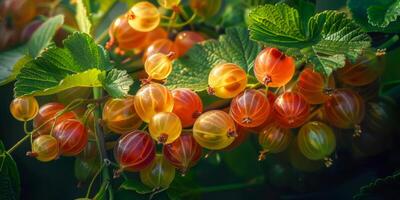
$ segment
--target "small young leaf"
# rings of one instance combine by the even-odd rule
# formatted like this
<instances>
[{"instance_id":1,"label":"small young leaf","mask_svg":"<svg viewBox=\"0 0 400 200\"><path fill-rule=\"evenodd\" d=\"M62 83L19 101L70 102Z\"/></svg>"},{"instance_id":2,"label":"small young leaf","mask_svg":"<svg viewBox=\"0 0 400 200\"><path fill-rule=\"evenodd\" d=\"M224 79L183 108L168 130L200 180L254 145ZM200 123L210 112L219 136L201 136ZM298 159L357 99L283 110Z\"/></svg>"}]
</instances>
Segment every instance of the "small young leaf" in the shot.
<instances>
[{"instance_id":1,"label":"small young leaf","mask_svg":"<svg viewBox=\"0 0 400 200\"><path fill-rule=\"evenodd\" d=\"M251 71L254 64L254 60L261 48L257 43L250 41L248 33L245 27L226 28L226 34L221 36L218 41L212 40L207 41L199 45L195 45L186 55L174 62L173 72L171 74L168 78L166 85L170 88L176 88L185 87L190 88L196 91L202 91L206 89L208 85L208 75L210 71L216 64L230 62L238 65L247 71Z\"/></svg>"},{"instance_id":2,"label":"small young leaf","mask_svg":"<svg viewBox=\"0 0 400 200\"><path fill-rule=\"evenodd\" d=\"M134 191L140 194L148 194L152 192L152 189L148 187L139 181L135 179L130 179L125 181L124 181L120 187L120 189L129 190Z\"/></svg>"},{"instance_id":3,"label":"small young leaf","mask_svg":"<svg viewBox=\"0 0 400 200\"><path fill-rule=\"evenodd\" d=\"M383 28L387 27L390 23L396 21L397 19L400 15L400 0L396 0L388 4L380 6L372 6L367 9L368 16L368 20L371 25L376 26Z\"/></svg>"},{"instance_id":4,"label":"small young leaf","mask_svg":"<svg viewBox=\"0 0 400 200\"><path fill-rule=\"evenodd\" d=\"M95 44L95 42L87 34L78 32L64 40L64 44L65 48L52 47L43 52L40 56L24 65L24 67L17 77L17 81L15 84L15 96L32 95L49 95L74 87L101 87L102 83L99 79L99 75L105 72L108 66L108 55L101 46Z\"/></svg>"},{"instance_id":5,"label":"small young leaf","mask_svg":"<svg viewBox=\"0 0 400 200\"><path fill-rule=\"evenodd\" d=\"M83 0L77 0L76 3L76 11L77 9L76 16L76 20L80 30L85 33L90 34L91 32L91 26L92 26L89 18L87 9L84 3L83 4Z\"/></svg>"},{"instance_id":6,"label":"small young leaf","mask_svg":"<svg viewBox=\"0 0 400 200\"><path fill-rule=\"evenodd\" d=\"M61 27L64 22L64 16L62 15L58 15L53 17L52 17L47 20L41 25L38 28L33 34L28 43L28 45L29 55L34 58L34 57L38 56L43 49L48 46L50 42L54 36L57 30Z\"/></svg>"},{"instance_id":7,"label":"small young leaf","mask_svg":"<svg viewBox=\"0 0 400 200\"><path fill-rule=\"evenodd\" d=\"M113 69L107 73L106 77L102 76L100 78L101 81L105 90L106 90L109 95L115 98L121 98L125 97L128 93L130 89L130 87L133 83L133 79L128 75L127 71L123 70L121 70Z\"/></svg>"}]
</instances>

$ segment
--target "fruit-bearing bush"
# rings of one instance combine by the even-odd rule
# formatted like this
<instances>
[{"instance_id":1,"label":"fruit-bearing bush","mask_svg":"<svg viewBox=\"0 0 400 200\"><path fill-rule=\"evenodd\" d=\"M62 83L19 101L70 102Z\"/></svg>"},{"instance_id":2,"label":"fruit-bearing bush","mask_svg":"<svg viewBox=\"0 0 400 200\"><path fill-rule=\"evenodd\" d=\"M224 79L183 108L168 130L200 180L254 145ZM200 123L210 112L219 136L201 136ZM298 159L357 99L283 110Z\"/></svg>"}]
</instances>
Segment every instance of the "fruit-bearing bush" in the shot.
<instances>
[{"instance_id":1,"label":"fruit-bearing bush","mask_svg":"<svg viewBox=\"0 0 400 200\"><path fill-rule=\"evenodd\" d=\"M374 3L368 2L368 11L358 7L356 0L349 0L347 6L352 14L333 10L317 12L313 2L305 0L281 1L276 3L260 0L231 1L169 0L120 2L116 1L105 2L99 1L6 0L1 2L1 27L0 59L8 70L1 74L0 84L14 82L14 99L10 104L10 111L13 117L24 124L25 136L7 151L1 145L2 175L12 178L11 172L3 170L14 164L11 155L24 141L31 143L26 155L42 162L49 162L66 157L75 157L74 173L81 185L87 183L86 199L113 199L119 188L153 196L164 191L173 199L193 198L201 192L225 190L235 186L195 189L178 182L193 178L193 170L233 151L240 151L243 144L259 150L259 154L245 154L246 160L258 160L258 166L276 154L284 155L280 162L288 162L291 169L299 171L327 171L340 161L340 152L357 153L365 157L377 155L390 147L388 142L396 130L391 120L396 119L396 104L384 93L395 87L398 81L382 81L388 48L395 49L399 36L398 1L381 5L382 9L376 9ZM264 176L260 177L239 186L248 187L264 184ZM11 186L16 198L19 186ZM238 157L235 162L245 162Z\"/></svg>"}]
</instances>

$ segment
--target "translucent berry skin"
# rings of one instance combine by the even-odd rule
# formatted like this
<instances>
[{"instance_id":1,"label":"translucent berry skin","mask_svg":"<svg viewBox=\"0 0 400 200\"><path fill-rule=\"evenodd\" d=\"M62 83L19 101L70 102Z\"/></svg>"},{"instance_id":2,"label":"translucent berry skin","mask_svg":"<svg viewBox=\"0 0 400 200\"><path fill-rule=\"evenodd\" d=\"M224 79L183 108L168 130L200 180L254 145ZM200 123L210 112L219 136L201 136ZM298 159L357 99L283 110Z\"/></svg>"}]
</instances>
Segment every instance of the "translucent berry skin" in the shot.
<instances>
[{"instance_id":1,"label":"translucent berry skin","mask_svg":"<svg viewBox=\"0 0 400 200\"><path fill-rule=\"evenodd\" d=\"M222 0L190 0L190 8L195 11L196 11L197 15L198 15L204 18L209 18L217 14L222 4Z\"/></svg>"},{"instance_id":2,"label":"translucent berry skin","mask_svg":"<svg viewBox=\"0 0 400 200\"><path fill-rule=\"evenodd\" d=\"M179 5L181 1L182 0L157 0L158 4L162 7L168 9L172 9L174 7Z\"/></svg>"},{"instance_id":3,"label":"translucent berry skin","mask_svg":"<svg viewBox=\"0 0 400 200\"><path fill-rule=\"evenodd\" d=\"M214 67L209 74L208 81L209 89L209 93L221 98L231 98L236 96L246 88L247 82L247 77L246 73L242 68L235 64L231 63L223 63L225 64L220 64Z\"/></svg>"},{"instance_id":4,"label":"translucent berry skin","mask_svg":"<svg viewBox=\"0 0 400 200\"><path fill-rule=\"evenodd\" d=\"M291 141L291 134L290 129L284 128L280 126L276 123L271 123L273 124L270 124L265 127L260 131L258 140L260 144L264 151L272 153L278 153L283 151L287 148Z\"/></svg>"},{"instance_id":5,"label":"translucent berry skin","mask_svg":"<svg viewBox=\"0 0 400 200\"><path fill-rule=\"evenodd\" d=\"M311 160L319 160L323 159L327 157L335 150L336 144L336 139L334 134L331 128L323 123L322 122L312 121L302 126L298 134L297 138L298 146L300 150L304 156Z\"/></svg>"},{"instance_id":6,"label":"translucent berry skin","mask_svg":"<svg viewBox=\"0 0 400 200\"><path fill-rule=\"evenodd\" d=\"M59 155L59 144L56 138L50 135L40 135L40 136L33 140L32 147L32 153L37 154L36 159L43 162L47 162L56 159Z\"/></svg>"},{"instance_id":7,"label":"translucent berry skin","mask_svg":"<svg viewBox=\"0 0 400 200\"><path fill-rule=\"evenodd\" d=\"M156 54L157 53L162 53L166 55L167 55L171 52L177 53L178 51L178 50L175 45L172 41L166 38L164 39L160 39L153 41L152 42L147 48L143 55L142 61L145 63L147 59L148 58L152 55ZM173 55L172 59L175 58Z\"/></svg>"},{"instance_id":8,"label":"translucent berry skin","mask_svg":"<svg viewBox=\"0 0 400 200\"><path fill-rule=\"evenodd\" d=\"M179 49L178 55L179 57L183 55L197 43L201 42L205 40L203 36L199 33L191 31L181 31L176 37L174 43L177 49Z\"/></svg>"},{"instance_id":9,"label":"translucent berry skin","mask_svg":"<svg viewBox=\"0 0 400 200\"><path fill-rule=\"evenodd\" d=\"M166 79L170 74L172 72L172 68L173 60L171 55L174 55L172 54L168 54L168 55L161 53L156 53L147 58L144 65L146 73L149 75L149 79L162 80Z\"/></svg>"},{"instance_id":10,"label":"translucent berry skin","mask_svg":"<svg viewBox=\"0 0 400 200\"><path fill-rule=\"evenodd\" d=\"M178 169L183 173L187 172L189 168L197 164L200 159L202 155L202 149L200 145L195 141L194 137L190 134L182 134L179 138L170 144L164 145L163 150L163 154L165 159L169 161L172 165Z\"/></svg>"},{"instance_id":11,"label":"translucent berry skin","mask_svg":"<svg viewBox=\"0 0 400 200\"><path fill-rule=\"evenodd\" d=\"M341 68L336 71L338 79L342 82L348 85L355 86L363 86L371 83L377 79L383 73L385 64L384 62L384 58L379 57L374 54L376 53L371 51L367 51L354 63L347 61L345 67Z\"/></svg>"},{"instance_id":12,"label":"translucent berry skin","mask_svg":"<svg viewBox=\"0 0 400 200\"><path fill-rule=\"evenodd\" d=\"M324 112L329 123L339 128L351 128L358 125L362 120L364 116L365 110L365 105L363 99L355 92L350 89L339 89L334 92L331 96L324 104Z\"/></svg>"},{"instance_id":13,"label":"translucent berry skin","mask_svg":"<svg viewBox=\"0 0 400 200\"><path fill-rule=\"evenodd\" d=\"M145 1L137 3L129 10L128 14L128 22L131 27L136 30L142 32L148 32L153 30L159 25L161 18L160 12L158 10L156 6L149 2Z\"/></svg>"},{"instance_id":14,"label":"translucent berry skin","mask_svg":"<svg viewBox=\"0 0 400 200\"><path fill-rule=\"evenodd\" d=\"M325 90L326 89L325 84L324 77L319 73L314 71L310 68L306 68L300 73L297 84L297 91L301 94L302 94L304 98L308 103L313 104L320 104L326 101L329 97L326 93Z\"/></svg>"},{"instance_id":15,"label":"translucent berry skin","mask_svg":"<svg viewBox=\"0 0 400 200\"><path fill-rule=\"evenodd\" d=\"M301 94L294 92L286 92L277 97L274 103L274 107L275 115L277 122L282 126L286 128L295 128L300 126L305 123L310 113L310 106L306 101Z\"/></svg>"},{"instance_id":16,"label":"translucent berry skin","mask_svg":"<svg viewBox=\"0 0 400 200\"><path fill-rule=\"evenodd\" d=\"M154 160L151 164L151 165L144 169L140 171L140 178L142 183L151 188L158 189L164 188L168 188L169 186L172 182L175 176L175 169L161 154L157 154L156 158Z\"/></svg>"},{"instance_id":17,"label":"translucent berry skin","mask_svg":"<svg viewBox=\"0 0 400 200\"><path fill-rule=\"evenodd\" d=\"M10 106L10 111L13 117L18 120L21 121L27 121L31 120L38 114L39 106L39 105L35 97L31 96L22 96L24 97L19 97L14 99L11 103Z\"/></svg>"},{"instance_id":18,"label":"translucent berry skin","mask_svg":"<svg viewBox=\"0 0 400 200\"><path fill-rule=\"evenodd\" d=\"M230 113L231 117L235 120L235 122L242 126L247 127L256 127L262 124L269 117L271 109L267 98L262 92L253 89L249 89L240 94L233 99L230 106Z\"/></svg>"},{"instance_id":19,"label":"translucent berry skin","mask_svg":"<svg viewBox=\"0 0 400 200\"><path fill-rule=\"evenodd\" d=\"M172 112L176 114L180 119L183 127L188 127L192 126L197 118L203 111L203 105L201 100L197 93L196 93L189 89L185 88L178 88L171 91L174 101L174 105L173 110Z\"/></svg>"},{"instance_id":20,"label":"translucent berry skin","mask_svg":"<svg viewBox=\"0 0 400 200\"><path fill-rule=\"evenodd\" d=\"M158 27L152 31L146 33L146 35L147 35L142 48L145 49L151 45L154 42L161 39L168 39L168 35L167 31L163 28L162 27Z\"/></svg>"},{"instance_id":21,"label":"translucent berry skin","mask_svg":"<svg viewBox=\"0 0 400 200\"><path fill-rule=\"evenodd\" d=\"M65 108L66 107L62 104L58 103L49 103L40 107L39 111L35 118L33 120L33 126L35 129L41 127L38 131L38 134L42 135L46 134L50 134L52 127L68 119L76 119L76 115L72 112L68 112L63 114L56 119L57 120L54 119L44 125L43 124L52 118L56 116L57 113Z\"/></svg>"},{"instance_id":22,"label":"translucent berry skin","mask_svg":"<svg viewBox=\"0 0 400 200\"><path fill-rule=\"evenodd\" d=\"M259 91L263 93L267 98L270 105L271 109L270 113L267 119L260 125L254 128L254 130L259 131L261 131L263 128L272 123L275 121L275 112L273 106L276 99L276 95L272 92L268 90L267 92L265 89L259 89Z\"/></svg>"},{"instance_id":23,"label":"translucent berry skin","mask_svg":"<svg viewBox=\"0 0 400 200\"><path fill-rule=\"evenodd\" d=\"M109 33L110 39L108 43L107 44L107 48L111 48L111 46L115 44L119 48L122 50L132 50L138 48L143 48L145 44L147 38L147 34L143 32L138 31L134 29L129 25L127 16L125 15L121 15L123 16L118 17L112 24L109 29Z\"/></svg>"},{"instance_id":24,"label":"translucent berry skin","mask_svg":"<svg viewBox=\"0 0 400 200\"><path fill-rule=\"evenodd\" d=\"M151 83L144 86L136 93L134 104L137 113L143 121L148 123L155 114L159 112L171 112L174 105L174 101L171 92L164 86L160 84L155 83Z\"/></svg>"},{"instance_id":25,"label":"translucent berry skin","mask_svg":"<svg viewBox=\"0 0 400 200\"><path fill-rule=\"evenodd\" d=\"M279 50L275 48L266 48L258 54L255 60L254 65L254 73L258 81L269 87L280 87L286 85L292 78L294 74L295 70L295 60L291 57L287 56Z\"/></svg>"},{"instance_id":26,"label":"translucent berry skin","mask_svg":"<svg viewBox=\"0 0 400 200\"><path fill-rule=\"evenodd\" d=\"M230 145L234 141L236 134L236 129L235 124L232 118L226 113L222 111L215 110L213 111L209 111L202 114L196 121L193 127L193 135L195 139L202 147L213 150L219 150L224 148Z\"/></svg>"},{"instance_id":27,"label":"translucent berry skin","mask_svg":"<svg viewBox=\"0 0 400 200\"><path fill-rule=\"evenodd\" d=\"M135 97L134 96L130 96L123 99L110 99L106 102L104 106L102 115L104 124L112 131L116 133L123 134L131 132L139 128L142 123L142 121L139 116L136 112L134 105L134 101Z\"/></svg>"},{"instance_id":28,"label":"translucent berry skin","mask_svg":"<svg viewBox=\"0 0 400 200\"><path fill-rule=\"evenodd\" d=\"M171 112L159 112L152 117L149 123L149 130L151 137L159 143L164 144L169 144L176 140L180 135L182 130L182 127L181 122L178 116Z\"/></svg>"},{"instance_id":29,"label":"translucent berry skin","mask_svg":"<svg viewBox=\"0 0 400 200\"><path fill-rule=\"evenodd\" d=\"M77 120L71 119L66 120L61 122L55 127L53 135L58 141L60 146L60 154L66 156L73 156L77 155L84 149L88 142L88 135L87 131L85 127L82 123Z\"/></svg>"},{"instance_id":30,"label":"translucent berry skin","mask_svg":"<svg viewBox=\"0 0 400 200\"><path fill-rule=\"evenodd\" d=\"M150 136L148 132L140 131L136 130L121 137L118 141L115 147L114 152L115 158L123 170L132 171L138 171L143 169L150 165L155 158L156 146L154 142Z\"/></svg>"},{"instance_id":31,"label":"translucent berry skin","mask_svg":"<svg viewBox=\"0 0 400 200\"><path fill-rule=\"evenodd\" d=\"M223 149L225 151L229 151L234 149L239 146L243 143L248 139L251 132L247 129L238 125L236 127L236 131L237 135L232 143L228 146Z\"/></svg>"}]
</instances>

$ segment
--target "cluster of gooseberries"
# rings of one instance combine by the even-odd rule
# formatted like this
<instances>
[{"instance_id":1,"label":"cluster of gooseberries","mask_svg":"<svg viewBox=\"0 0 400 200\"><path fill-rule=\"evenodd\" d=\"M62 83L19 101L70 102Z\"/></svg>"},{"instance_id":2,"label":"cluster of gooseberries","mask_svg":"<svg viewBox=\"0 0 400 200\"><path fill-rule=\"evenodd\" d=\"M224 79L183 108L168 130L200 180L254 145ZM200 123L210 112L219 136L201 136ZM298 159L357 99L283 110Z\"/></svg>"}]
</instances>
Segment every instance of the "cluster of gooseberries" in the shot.
<instances>
[{"instance_id":1,"label":"cluster of gooseberries","mask_svg":"<svg viewBox=\"0 0 400 200\"><path fill-rule=\"evenodd\" d=\"M182 31L176 35L173 42L166 31L158 25L162 20L162 15L156 6L146 1L137 3L126 13L115 20L109 28L109 39L106 48L122 55L132 52L137 55L141 55L147 77L136 94L120 99L111 98L91 100L86 96L67 105L53 102L40 106L33 96L16 97L10 105L11 114L18 120L26 122L33 119L33 131L27 132L31 138L31 150L26 154L44 162L54 160L61 156L76 156L75 169L77 179L83 182L94 176L101 167L98 148L93 140L98 140L95 126L100 124L103 131L118 134L119 138L113 146L116 177L125 172L139 172L142 183L154 189L168 188L175 176L176 169L184 174L202 159L203 148L212 151L230 150L241 144L251 132L258 133L258 141L261 147L259 160L263 160L270 153L278 153L284 151L291 145L295 145L306 159L322 161L328 166L334 162L330 156L336 149L336 129L352 129L356 145L364 136L364 128L376 131L385 121L377 121L373 118L382 118L381 109L385 113L387 109L381 104L375 102L365 103L371 96L364 96L362 88L374 83L382 70L375 67L380 64L380 58L369 51L355 63L348 62L345 67L327 77L308 66L303 66L296 71L295 59L285 54L280 49L267 47L260 52L254 62L254 74L259 84L249 89L247 73L242 66L232 63L220 63L212 67L208 75L208 94L223 99L231 99L228 110L219 109L211 110L203 108L203 103L198 93L188 88L177 88L171 90L162 84L172 71L174 59L184 56L196 43L206 40L204 35L191 31ZM207 1L193 0L189 3L195 14L205 18L215 15L222 1ZM172 17L181 14L180 0L168 1L157 0L160 6L173 12ZM94 120L93 107L102 108L101 121ZM85 105L83 113L78 110Z\"/></svg>"}]
</instances>

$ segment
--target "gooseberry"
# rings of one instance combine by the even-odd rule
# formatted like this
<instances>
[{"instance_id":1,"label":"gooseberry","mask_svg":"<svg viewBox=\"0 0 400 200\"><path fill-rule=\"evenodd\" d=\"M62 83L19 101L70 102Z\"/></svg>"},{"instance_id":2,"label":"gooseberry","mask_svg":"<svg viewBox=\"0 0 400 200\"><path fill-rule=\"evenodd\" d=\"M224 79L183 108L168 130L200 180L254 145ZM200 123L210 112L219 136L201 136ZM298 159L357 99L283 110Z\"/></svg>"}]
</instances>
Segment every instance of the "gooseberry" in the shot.
<instances>
[{"instance_id":1,"label":"gooseberry","mask_svg":"<svg viewBox=\"0 0 400 200\"><path fill-rule=\"evenodd\" d=\"M295 70L295 62L293 58L285 55L284 53L279 50L275 48L266 48L258 54L254 62L254 73L258 81L269 87L280 87L286 85L292 78L294 74Z\"/></svg>"},{"instance_id":2,"label":"gooseberry","mask_svg":"<svg viewBox=\"0 0 400 200\"><path fill-rule=\"evenodd\" d=\"M156 158L154 160L151 164L151 165L144 169L140 171L140 178L142 182L142 183L151 188L157 189L164 188L168 188L169 186L172 182L175 176L175 168L166 160L164 158L161 154L157 154Z\"/></svg>"},{"instance_id":3,"label":"gooseberry","mask_svg":"<svg viewBox=\"0 0 400 200\"><path fill-rule=\"evenodd\" d=\"M50 134L54 127L61 122L66 120L69 119L75 119L76 115L72 112L67 112L62 114L55 119L56 115L60 112L66 107L62 104L53 102L54 103L48 103L40 107L38 114L36 116L33 120L33 127L37 130L38 128L37 133L41 135L47 134Z\"/></svg>"},{"instance_id":4,"label":"gooseberry","mask_svg":"<svg viewBox=\"0 0 400 200\"><path fill-rule=\"evenodd\" d=\"M134 101L134 96L130 96L123 99L110 99L106 102L104 106L102 115L104 124L112 131L116 133L122 134L130 132L139 128L142 123L142 121L138 115L135 110Z\"/></svg>"},{"instance_id":5,"label":"gooseberry","mask_svg":"<svg viewBox=\"0 0 400 200\"><path fill-rule=\"evenodd\" d=\"M191 31L183 31L179 33L178 34L175 39L174 43L176 47L179 51L178 52L178 57L182 56L183 55L197 43L201 42L205 40L203 36L199 33Z\"/></svg>"},{"instance_id":6,"label":"gooseberry","mask_svg":"<svg viewBox=\"0 0 400 200\"><path fill-rule=\"evenodd\" d=\"M44 162L47 162L55 159L58 158L59 154L59 144L56 138L50 135L40 135L40 136L34 139L32 145L32 152L28 153L35 156L37 160Z\"/></svg>"},{"instance_id":7,"label":"gooseberry","mask_svg":"<svg viewBox=\"0 0 400 200\"><path fill-rule=\"evenodd\" d=\"M208 83L209 87L208 91L210 95L211 94L221 98L231 98L236 96L246 88L247 82L247 74L242 68L235 64L231 63L223 63L225 64L220 64L216 66L210 71L208 79Z\"/></svg>"},{"instance_id":8,"label":"gooseberry","mask_svg":"<svg viewBox=\"0 0 400 200\"><path fill-rule=\"evenodd\" d=\"M115 147L114 152L114 156L116 160L119 164L122 170L137 171L141 170L145 168L151 164L155 157L156 147L150 135L146 132L136 130L121 137L118 141Z\"/></svg>"},{"instance_id":9,"label":"gooseberry","mask_svg":"<svg viewBox=\"0 0 400 200\"><path fill-rule=\"evenodd\" d=\"M302 95L296 92L285 92L276 98L274 105L275 118L280 125L287 128L295 128L300 126L305 123L310 113L310 107Z\"/></svg>"},{"instance_id":10,"label":"gooseberry","mask_svg":"<svg viewBox=\"0 0 400 200\"><path fill-rule=\"evenodd\" d=\"M144 32L148 32L153 30L159 25L161 18L160 12L158 10L156 6L151 3L147 1L143 1L135 4L129 11L127 15L129 25L134 29L138 31Z\"/></svg>"},{"instance_id":11,"label":"gooseberry","mask_svg":"<svg viewBox=\"0 0 400 200\"><path fill-rule=\"evenodd\" d=\"M262 92L253 89L249 89L240 94L233 99L230 106L230 113L231 117L235 120L235 122L242 126L247 127L255 127L261 125L269 116L271 109L267 98Z\"/></svg>"},{"instance_id":12,"label":"gooseberry","mask_svg":"<svg viewBox=\"0 0 400 200\"><path fill-rule=\"evenodd\" d=\"M159 112L171 112L174 105L174 101L171 92L164 86L160 84L155 83L151 83L144 86L137 92L135 98L134 103L135 109L140 118L145 122L149 122L154 115Z\"/></svg>"},{"instance_id":13,"label":"gooseberry","mask_svg":"<svg viewBox=\"0 0 400 200\"><path fill-rule=\"evenodd\" d=\"M11 103L10 106L10 111L13 117L18 120L21 121L27 121L31 120L38 114L39 106L39 105L35 97L31 96L22 96L24 97L19 97L14 99Z\"/></svg>"},{"instance_id":14,"label":"gooseberry","mask_svg":"<svg viewBox=\"0 0 400 200\"><path fill-rule=\"evenodd\" d=\"M163 152L164 158L170 162L174 166L180 170L183 174L191 167L195 165L200 159L202 155L202 150L201 146L197 143L192 134L182 134L179 138L170 144L163 146Z\"/></svg>"},{"instance_id":15,"label":"gooseberry","mask_svg":"<svg viewBox=\"0 0 400 200\"><path fill-rule=\"evenodd\" d=\"M53 136L58 140L60 147L60 154L66 156L73 156L77 155L84 149L88 142L88 134L84 125L80 122L74 119L69 119L59 123L54 129L54 131Z\"/></svg>"},{"instance_id":16,"label":"gooseberry","mask_svg":"<svg viewBox=\"0 0 400 200\"><path fill-rule=\"evenodd\" d=\"M298 146L300 150L304 156L311 160L320 160L325 158L331 154L335 149L336 145L336 141L335 136L331 128L325 124L321 122L316 121L312 121L302 126L297 137Z\"/></svg>"},{"instance_id":17,"label":"gooseberry","mask_svg":"<svg viewBox=\"0 0 400 200\"><path fill-rule=\"evenodd\" d=\"M179 88L171 91L174 101L173 113L175 113L180 119L183 127L189 127L193 125L198 116L202 113L203 109L202 101L201 100L197 93L196 93L189 89L185 88Z\"/></svg>"},{"instance_id":18,"label":"gooseberry","mask_svg":"<svg viewBox=\"0 0 400 200\"><path fill-rule=\"evenodd\" d=\"M151 137L159 143L163 144L167 144L171 143L177 139L180 135L182 130L182 127L181 122L178 116L171 112L159 112L152 117L149 123L149 130Z\"/></svg>"},{"instance_id":19,"label":"gooseberry","mask_svg":"<svg viewBox=\"0 0 400 200\"><path fill-rule=\"evenodd\" d=\"M230 145L234 140L236 136L236 131L235 124L232 118L226 113L222 111L216 110L212 110L214 111L209 111L202 114L195 122L193 129L193 135L195 139L202 147L213 150L217 150L222 149Z\"/></svg>"},{"instance_id":20,"label":"gooseberry","mask_svg":"<svg viewBox=\"0 0 400 200\"><path fill-rule=\"evenodd\" d=\"M172 67L174 56L175 53L171 52L167 55L162 53L158 53L154 54L147 58L144 65L146 73L149 75L149 80L153 79L158 80L163 80L167 78L172 71Z\"/></svg>"}]
</instances>

